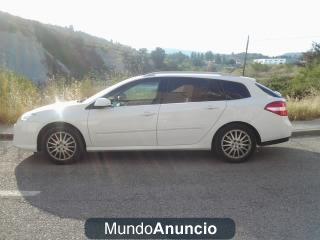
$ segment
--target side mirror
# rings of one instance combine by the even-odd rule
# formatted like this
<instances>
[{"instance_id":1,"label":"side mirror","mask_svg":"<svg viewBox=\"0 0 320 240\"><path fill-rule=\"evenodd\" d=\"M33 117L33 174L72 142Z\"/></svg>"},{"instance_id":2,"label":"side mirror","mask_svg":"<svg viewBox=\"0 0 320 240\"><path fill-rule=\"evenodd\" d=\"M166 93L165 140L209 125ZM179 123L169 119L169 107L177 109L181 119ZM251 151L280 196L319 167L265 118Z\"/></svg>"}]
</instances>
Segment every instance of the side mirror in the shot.
<instances>
[{"instance_id":1,"label":"side mirror","mask_svg":"<svg viewBox=\"0 0 320 240\"><path fill-rule=\"evenodd\" d=\"M111 106L111 101L107 98L97 98L95 102L94 103L94 107L101 108L107 107Z\"/></svg>"}]
</instances>

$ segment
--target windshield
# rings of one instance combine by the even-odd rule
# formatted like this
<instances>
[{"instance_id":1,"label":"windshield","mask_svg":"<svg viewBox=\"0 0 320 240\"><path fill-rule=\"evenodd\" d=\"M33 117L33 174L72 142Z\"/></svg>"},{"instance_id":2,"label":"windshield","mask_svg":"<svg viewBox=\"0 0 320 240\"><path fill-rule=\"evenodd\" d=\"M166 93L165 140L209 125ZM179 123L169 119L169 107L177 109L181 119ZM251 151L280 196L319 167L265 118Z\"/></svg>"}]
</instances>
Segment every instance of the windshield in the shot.
<instances>
[{"instance_id":1,"label":"windshield","mask_svg":"<svg viewBox=\"0 0 320 240\"><path fill-rule=\"evenodd\" d=\"M81 101L82 102L85 104L87 104L91 103L96 99L105 95L109 92L117 88L122 85L126 84L127 83L135 80L141 78L141 76L137 76L139 77L133 77L122 81L118 83L108 87L105 89L88 98Z\"/></svg>"}]
</instances>

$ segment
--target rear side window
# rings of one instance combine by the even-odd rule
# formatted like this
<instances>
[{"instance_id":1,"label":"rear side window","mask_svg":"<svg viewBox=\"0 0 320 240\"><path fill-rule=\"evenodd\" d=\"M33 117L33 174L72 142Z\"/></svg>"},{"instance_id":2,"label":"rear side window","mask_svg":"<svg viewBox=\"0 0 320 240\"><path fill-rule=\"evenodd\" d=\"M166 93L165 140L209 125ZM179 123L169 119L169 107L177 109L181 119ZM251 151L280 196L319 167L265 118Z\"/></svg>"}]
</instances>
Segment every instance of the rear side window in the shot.
<instances>
[{"instance_id":1,"label":"rear side window","mask_svg":"<svg viewBox=\"0 0 320 240\"><path fill-rule=\"evenodd\" d=\"M225 97L219 83L219 81L211 79L199 79L200 83L200 88L199 95L195 95L197 96L197 102L204 101L202 102L209 101L220 101L225 100Z\"/></svg>"},{"instance_id":2,"label":"rear side window","mask_svg":"<svg viewBox=\"0 0 320 240\"><path fill-rule=\"evenodd\" d=\"M164 95L163 98L164 103L173 103L190 102L195 101L197 97L194 95L199 94L200 90L200 82L190 78L171 77L173 78L167 78L167 90Z\"/></svg>"},{"instance_id":3,"label":"rear side window","mask_svg":"<svg viewBox=\"0 0 320 240\"><path fill-rule=\"evenodd\" d=\"M224 100L223 94L217 81L213 80L206 79L200 78L189 78L174 77L170 78L167 78L167 90L163 97L163 103L173 103L190 102L213 101Z\"/></svg>"},{"instance_id":4,"label":"rear side window","mask_svg":"<svg viewBox=\"0 0 320 240\"><path fill-rule=\"evenodd\" d=\"M256 82L256 86L262 90L264 92L270 96L280 98L281 98L283 97L272 90L261 84L257 83Z\"/></svg>"},{"instance_id":5,"label":"rear side window","mask_svg":"<svg viewBox=\"0 0 320 240\"><path fill-rule=\"evenodd\" d=\"M220 81L222 88L227 99L231 100L236 99L240 99L247 98L251 96L248 90L244 84L230 81Z\"/></svg>"}]
</instances>

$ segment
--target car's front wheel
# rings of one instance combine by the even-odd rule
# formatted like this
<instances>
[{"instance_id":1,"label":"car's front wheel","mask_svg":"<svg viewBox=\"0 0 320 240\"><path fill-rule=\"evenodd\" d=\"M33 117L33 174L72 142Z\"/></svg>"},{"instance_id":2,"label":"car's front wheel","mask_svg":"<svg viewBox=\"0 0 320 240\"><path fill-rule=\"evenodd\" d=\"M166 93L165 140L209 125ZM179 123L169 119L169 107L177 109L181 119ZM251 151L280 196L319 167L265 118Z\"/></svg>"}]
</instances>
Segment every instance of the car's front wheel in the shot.
<instances>
[{"instance_id":1,"label":"car's front wheel","mask_svg":"<svg viewBox=\"0 0 320 240\"><path fill-rule=\"evenodd\" d=\"M42 144L42 148L47 158L48 158L52 161L57 164L68 164L73 162L77 160L81 157L83 150L83 145L81 139L78 132L74 129L66 126L55 126L47 131L44 136Z\"/></svg>"},{"instance_id":2,"label":"car's front wheel","mask_svg":"<svg viewBox=\"0 0 320 240\"><path fill-rule=\"evenodd\" d=\"M231 124L219 130L215 139L214 146L215 150L218 154L220 156L226 161L234 163L239 163L247 160L251 156L254 151L256 147L256 137L252 129L244 125L238 124Z\"/></svg>"}]
</instances>

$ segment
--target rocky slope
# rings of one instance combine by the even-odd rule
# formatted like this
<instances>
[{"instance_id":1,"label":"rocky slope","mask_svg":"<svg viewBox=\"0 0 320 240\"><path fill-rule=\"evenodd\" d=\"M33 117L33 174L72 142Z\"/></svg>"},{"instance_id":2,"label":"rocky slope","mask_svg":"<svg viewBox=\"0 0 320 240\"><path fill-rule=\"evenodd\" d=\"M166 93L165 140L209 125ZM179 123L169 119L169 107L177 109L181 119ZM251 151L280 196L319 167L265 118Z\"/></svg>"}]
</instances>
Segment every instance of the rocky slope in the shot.
<instances>
[{"instance_id":1,"label":"rocky slope","mask_svg":"<svg viewBox=\"0 0 320 240\"><path fill-rule=\"evenodd\" d=\"M72 27L65 28L41 23L36 21L28 20L13 16L4 12L0 12L0 67L8 69L26 76L36 82L41 83L52 77L59 74L77 78L81 78L87 74L94 73L97 75L104 75L113 72L122 72L126 70L124 56L129 55L137 51L126 46L88 35L82 32L75 32Z\"/></svg>"}]
</instances>

